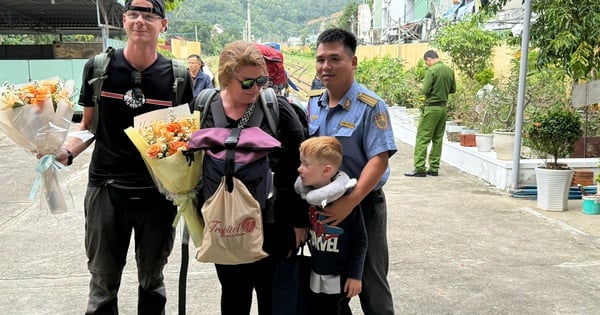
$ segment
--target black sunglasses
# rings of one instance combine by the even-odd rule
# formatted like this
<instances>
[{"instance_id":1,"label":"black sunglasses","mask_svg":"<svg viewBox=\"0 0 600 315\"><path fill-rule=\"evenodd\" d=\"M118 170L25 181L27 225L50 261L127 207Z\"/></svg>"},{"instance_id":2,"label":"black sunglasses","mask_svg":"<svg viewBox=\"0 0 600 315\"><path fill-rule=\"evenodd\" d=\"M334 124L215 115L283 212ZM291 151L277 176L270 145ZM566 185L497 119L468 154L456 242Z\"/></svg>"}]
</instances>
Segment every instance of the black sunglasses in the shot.
<instances>
[{"instance_id":1,"label":"black sunglasses","mask_svg":"<svg viewBox=\"0 0 600 315\"><path fill-rule=\"evenodd\" d=\"M145 102L145 98L143 93L141 89L142 75L139 71L133 71L131 75L131 81L134 86L132 90L132 96L139 102L143 103Z\"/></svg>"},{"instance_id":2,"label":"black sunglasses","mask_svg":"<svg viewBox=\"0 0 600 315\"><path fill-rule=\"evenodd\" d=\"M142 106L146 102L145 97L141 88L142 76L139 71L133 71L131 74L131 81L134 86L131 91L130 98L125 98L125 102L129 107L134 108L138 108Z\"/></svg>"},{"instance_id":3,"label":"black sunglasses","mask_svg":"<svg viewBox=\"0 0 600 315\"><path fill-rule=\"evenodd\" d=\"M237 81L240 82L242 90L246 90L252 88L255 82L259 87L263 87L268 81L268 77L266 76L260 76L260 77L253 79L248 79L240 80L236 78Z\"/></svg>"},{"instance_id":4,"label":"black sunglasses","mask_svg":"<svg viewBox=\"0 0 600 315\"><path fill-rule=\"evenodd\" d=\"M142 76L140 72L138 71L133 71L131 74L131 79L132 85L133 83L135 87L139 87L141 84L142 80Z\"/></svg>"}]
</instances>

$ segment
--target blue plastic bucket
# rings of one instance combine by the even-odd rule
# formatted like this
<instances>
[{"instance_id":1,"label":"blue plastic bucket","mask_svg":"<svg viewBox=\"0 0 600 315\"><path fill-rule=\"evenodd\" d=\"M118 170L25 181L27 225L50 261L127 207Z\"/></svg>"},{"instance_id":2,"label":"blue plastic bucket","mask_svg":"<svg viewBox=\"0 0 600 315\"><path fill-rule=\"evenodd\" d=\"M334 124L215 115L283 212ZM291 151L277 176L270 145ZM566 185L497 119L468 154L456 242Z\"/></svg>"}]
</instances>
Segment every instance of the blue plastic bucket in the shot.
<instances>
[{"instance_id":1,"label":"blue plastic bucket","mask_svg":"<svg viewBox=\"0 0 600 315\"><path fill-rule=\"evenodd\" d=\"M582 210L584 214L591 214L593 215L600 214L600 195L590 195L586 196L582 196Z\"/></svg>"}]
</instances>

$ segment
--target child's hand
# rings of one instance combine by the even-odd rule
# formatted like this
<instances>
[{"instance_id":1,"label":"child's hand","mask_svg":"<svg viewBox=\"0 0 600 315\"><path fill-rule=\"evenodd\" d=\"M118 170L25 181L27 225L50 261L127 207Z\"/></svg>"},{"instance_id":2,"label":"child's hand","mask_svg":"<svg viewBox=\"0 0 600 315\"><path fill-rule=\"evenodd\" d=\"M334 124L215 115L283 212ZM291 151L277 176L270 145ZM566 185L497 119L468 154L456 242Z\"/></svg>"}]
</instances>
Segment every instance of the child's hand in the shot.
<instances>
[{"instance_id":1,"label":"child's hand","mask_svg":"<svg viewBox=\"0 0 600 315\"><path fill-rule=\"evenodd\" d=\"M294 228L294 230L296 238L296 249L300 248L300 246L304 245L308 238L307 228Z\"/></svg>"},{"instance_id":2,"label":"child's hand","mask_svg":"<svg viewBox=\"0 0 600 315\"><path fill-rule=\"evenodd\" d=\"M361 292L362 288L362 284L361 280L354 279L348 278L346 281L344 288L344 292L348 293L347 294L347 297L350 298L357 295Z\"/></svg>"}]
</instances>

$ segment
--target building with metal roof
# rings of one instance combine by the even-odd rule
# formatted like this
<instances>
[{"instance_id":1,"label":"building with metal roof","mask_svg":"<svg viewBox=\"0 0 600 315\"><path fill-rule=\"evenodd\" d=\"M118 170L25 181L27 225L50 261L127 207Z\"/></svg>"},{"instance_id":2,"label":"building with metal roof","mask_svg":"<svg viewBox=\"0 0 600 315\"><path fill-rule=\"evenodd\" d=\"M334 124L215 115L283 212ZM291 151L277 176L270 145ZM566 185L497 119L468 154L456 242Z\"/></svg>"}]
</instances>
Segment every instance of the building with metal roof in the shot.
<instances>
[{"instance_id":1,"label":"building with metal roof","mask_svg":"<svg viewBox=\"0 0 600 315\"><path fill-rule=\"evenodd\" d=\"M0 34L42 34L46 33L63 35L72 34L86 34L101 35L105 37L122 34L122 15L125 10L121 0L0 0Z\"/></svg>"}]
</instances>

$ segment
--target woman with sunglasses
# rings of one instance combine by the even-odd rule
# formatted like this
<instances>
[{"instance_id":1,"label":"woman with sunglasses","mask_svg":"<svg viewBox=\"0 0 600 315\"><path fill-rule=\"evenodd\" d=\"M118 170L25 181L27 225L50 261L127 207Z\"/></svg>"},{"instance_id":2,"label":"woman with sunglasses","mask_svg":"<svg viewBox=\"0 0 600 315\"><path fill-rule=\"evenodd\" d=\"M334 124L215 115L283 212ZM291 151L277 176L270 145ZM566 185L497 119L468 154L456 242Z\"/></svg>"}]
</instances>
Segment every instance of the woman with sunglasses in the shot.
<instances>
[{"instance_id":1,"label":"woman with sunglasses","mask_svg":"<svg viewBox=\"0 0 600 315\"><path fill-rule=\"evenodd\" d=\"M270 255L254 263L234 265L215 265L222 291L221 300L221 315L239 315L250 314L253 292L256 291L259 315L272 315L272 286L275 263L278 259L285 257L298 248L300 244L306 240L306 229L309 217L304 214L300 197L294 191L295 172L299 163L299 145L304 139L303 128L291 106L285 98L278 96L279 116L279 130L277 135L272 135L266 117L260 124L259 128L275 137L281 142L282 150L270 153L269 158L275 190L274 206L261 209L263 216L263 233L264 239L263 250ZM256 47L246 41L234 41L226 46L220 55L219 60L218 78L220 89L210 102L209 107L221 106L226 116L226 125L216 125L210 109L202 128L220 127L229 128L239 127L240 120L260 114L261 110L259 95L268 82L266 64L262 54ZM205 168L203 176L208 179L210 170ZM200 204L210 196L200 197Z\"/></svg>"}]
</instances>

